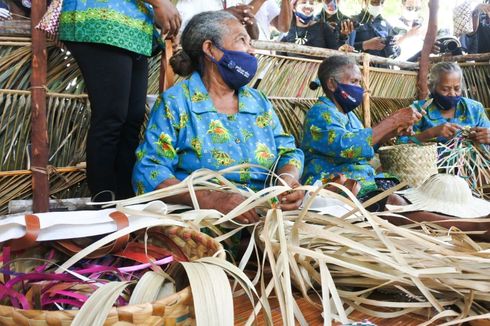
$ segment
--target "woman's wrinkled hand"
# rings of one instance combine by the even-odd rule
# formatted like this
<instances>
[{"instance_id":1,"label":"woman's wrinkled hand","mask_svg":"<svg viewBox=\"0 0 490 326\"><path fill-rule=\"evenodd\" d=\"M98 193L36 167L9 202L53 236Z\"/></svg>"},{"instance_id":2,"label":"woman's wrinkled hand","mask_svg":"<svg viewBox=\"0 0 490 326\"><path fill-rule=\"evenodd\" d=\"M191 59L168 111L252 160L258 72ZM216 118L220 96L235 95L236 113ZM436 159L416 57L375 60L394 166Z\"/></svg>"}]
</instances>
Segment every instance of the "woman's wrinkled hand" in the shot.
<instances>
[{"instance_id":1,"label":"woman's wrinkled hand","mask_svg":"<svg viewBox=\"0 0 490 326\"><path fill-rule=\"evenodd\" d=\"M490 144L490 128L479 127L475 127L470 129L470 139L482 144Z\"/></svg>"},{"instance_id":2,"label":"woman's wrinkled hand","mask_svg":"<svg viewBox=\"0 0 490 326\"><path fill-rule=\"evenodd\" d=\"M162 0L158 2L158 5L153 5L154 12L154 16L157 23L162 29L162 34L168 37L173 37L177 35L179 31L181 24L181 18L179 13L176 8L171 1L167 0Z\"/></svg>"},{"instance_id":3,"label":"woman's wrinkled hand","mask_svg":"<svg viewBox=\"0 0 490 326\"><path fill-rule=\"evenodd\" d=\"M207 209L214 209L224 214L228 214L230 212L247 199L238 193L216 191L212 191L207 193L200 202L200 207ZM246 224L250 224L255 223L259 221L259 217L255 210L250 210L236 217L235 220L240 223Z\"/></svg>"},{"instance_id":4,"label":"woman's wrinkled hand","mask_svg":"<svg viewBox=\"0 0 490 326\"><path fill-rule=\"evenodd\" d=\"M420 112L417 110L410 107L400 109L393 113L390 117L395 123L397 132L401 132L403 130L407 130L420 120L425 113L425 111Z\"/></svg>"},{"instance_id":5,"label":"woman's wrinkled hand","mask_svg":"<svg viewBox=\"0 0 490 326\"><path fill-rule=\"evenodd\" d=\"M284 211L296 210L301 206L305 193L304 191L298 191L292 190L284 193L278 196L279 203L279 207ZM285 182L293 189L297 188L302 185L300 183L297 179L287 175L284 175L280 177Z\"/></svg>"},{"instance_id":6,"label":"woman's wrinkled hand","mask_svg":"<svg viewBox=\"0 0 490 326\"><path fill-rule=\"evenodd\" d=\"M450 123L444 123L444 124L431 128L431 132L432 138L439 137L443 137L449 139L453 138L456 134L458 131L462 129L462 127L456 124Z\"/></svg>"}]
</instances>

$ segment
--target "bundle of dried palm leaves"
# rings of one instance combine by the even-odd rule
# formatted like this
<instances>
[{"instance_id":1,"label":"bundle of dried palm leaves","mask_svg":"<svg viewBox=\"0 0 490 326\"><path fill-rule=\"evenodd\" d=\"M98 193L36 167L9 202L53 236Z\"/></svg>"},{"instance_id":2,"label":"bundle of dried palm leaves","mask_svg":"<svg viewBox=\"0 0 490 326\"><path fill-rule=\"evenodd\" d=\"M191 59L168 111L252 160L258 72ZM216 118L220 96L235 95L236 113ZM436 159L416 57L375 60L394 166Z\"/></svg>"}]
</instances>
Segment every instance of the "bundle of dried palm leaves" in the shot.
<instances>
[{"instance_id":1,"label":"bundle of dried palm leaves","mask_svg":"<svg viewBox=\"0 0 490 326\"><path fill-rule=\"evenodd\" d=\"M254 280L254 284L260 284L262 297L267 299L274 289L279 302L283 320L286 325L293 325L297 319L302 325L306 322L295 302L293 292L295 287L314 304L322 309L326 324L334 320L348 322L348 316L354 310L362 311L373 316L387 318L414 313L429 317L428 325L437 320L446 320L448 325L457 324L466 320L488 318L490 301L490 280L487 273L490 268L490 246L473 242L468 236L457 230L448 230L434 225L414 223L404 227L395 226L381 217L367 212L348 190L341 187L342 191L349 194L349 200L331 191L304 186L293 191L314 191L317 195L337 198L352 207L352 211L341 218L337 218L308 211L308 202L302 210L285 213L274 207L270 200L285 191L292 191L287 185L272 186L257 193L241 190L222 177L227 173L233 173L234 168L218 172L198 171L180 184L119 203L124 211L124 205L166 197L189 191L194 194L196 190L206 189L238 191L248 198L227 215L214 211L196 209L173 217L199 227L213 227L224 223L235 226L235 231L247 226L237 224L232 219L246 210L255 209L264 213L264 221L250 231L260 237L265 259L271 267L273 276L269 283L258 275ZM239 266L244 267L253 247L257 245L253 237ZM222 185L217 185L209 181L218 178ZM225 239L229 234L216 236L219 241ZM375 298L380 292L385 294L381 300ZM378 200L387 193L373 200Z\"/></svg>"}]
</instances>

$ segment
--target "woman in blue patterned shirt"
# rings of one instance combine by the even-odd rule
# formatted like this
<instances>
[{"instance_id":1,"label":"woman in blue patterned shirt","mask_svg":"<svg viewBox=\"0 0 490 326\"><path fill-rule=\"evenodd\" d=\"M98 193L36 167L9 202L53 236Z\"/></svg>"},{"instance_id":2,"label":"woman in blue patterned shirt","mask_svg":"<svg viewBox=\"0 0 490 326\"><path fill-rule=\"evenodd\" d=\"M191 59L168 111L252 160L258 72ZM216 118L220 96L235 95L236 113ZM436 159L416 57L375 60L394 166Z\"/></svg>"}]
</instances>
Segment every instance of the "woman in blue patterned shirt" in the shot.
<instances>
[{"instance_id":1,"label":"woman in blue patterned shirt","mask_svg":"<svg viewBox=\"0 0 490 326\"><path fill-rule=\"evenodd\" d=\"M175 54L171 61L174 71L180 75L190 77L164 92L155 103L147 128L144 141L137 150L138 159L133 172L133 186L138 193L147 192L177 184L194 171L201 168L218 170L243 163L249 163L262 166L262 168L244 168L238 173L225 175L230 181L257 190L265 186L266 177L264 173L276 166L276 172L293 188L298 186L303 164L303 153L295 147L294 138L284 132L270 102L262 93L245 86L253 77L257 68L256 58L251 54L250 38L242 24L232 14L222 11L200 13L193 17L184 30L181 39L183 50ZM226 214L246 199L235 193L198 191L197 196L201 208L212 208ZM304 195L298 191L280 196L281 207L285 210L298 208ZM255 222L258 218L254 211L250 211L236 218L241 223ZM172 202L193 205L187 193L166 199Z\"/></svg>"},{"instance_id":2,"label":"woman in blue patterned shirt","mask_svg":"<svg viewBox=\"0 0 490 326\"><path fill-rule=\"evenodd\" d=\"M463 74L461 69L457 63L447 62L442 62L434 65L431 69L429 79L429 88L431 92L432 102L426 109L427 114L418 122L413 127L414 132L417 139L422 142L433 140L442 143L446 142L455 136L462 127L471 127L470 137L475 141L482 144L490 144L490 122L481 103L462 96L462 82ZM427 100L417 101L412 104L417 108L423 107ZM408 141L405 138L401 141Z\"/></svg>"},{"instance_id":3,"label":"woman in blue patterned shirt","mask_svg":"<svg viewBox=\"0 0 490 326\"><path fill-rule=\"evenodd\" d=\"M346 56L333 56L324 60L319 67L318 76L325 95L319 98L317 103L309 110L306 116L304 136L301 146L305 154L305 171L302 180L307 184L311 184L320 179L323 183L330 182L336 175L343 174L348 178L356 180L362 185L358 197L364 197L378 188L375 178L375 171L369 162L374 157L374 147L382 144L387 140L406 130L423 116L411 108L400 109L372 128L366 128L352 111L362 103L364 90L360 85L362 76L360 70L354 61Z\"/></svg>"}]
</instances>

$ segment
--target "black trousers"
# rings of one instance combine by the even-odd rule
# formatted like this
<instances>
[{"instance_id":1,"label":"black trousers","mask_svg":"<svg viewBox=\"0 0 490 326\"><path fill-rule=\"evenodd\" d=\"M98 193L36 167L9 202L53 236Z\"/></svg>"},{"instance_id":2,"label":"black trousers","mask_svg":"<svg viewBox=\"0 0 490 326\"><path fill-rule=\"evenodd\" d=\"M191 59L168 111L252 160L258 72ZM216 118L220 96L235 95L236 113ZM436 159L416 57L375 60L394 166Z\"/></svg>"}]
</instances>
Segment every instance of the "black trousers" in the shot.
<instances>
[{"instance_id":1,"label":"black trousers","mask_svg":"<svg viewBox=\"0 0 490 326\"><path fill-rule=\"evenodd\" d=\"M91 117L86 146L87 176L88 184L93 200L98 201L111 200L114 193L116 199L122 199L134 196L131 184L132 171L136 160L135 151L139 141L140 130L144 119L148 77L148 60L146 56L108 45L91 43L65 42L65 44L77 62L84 78L91 105Z\"/></svg>"}]
</instances>

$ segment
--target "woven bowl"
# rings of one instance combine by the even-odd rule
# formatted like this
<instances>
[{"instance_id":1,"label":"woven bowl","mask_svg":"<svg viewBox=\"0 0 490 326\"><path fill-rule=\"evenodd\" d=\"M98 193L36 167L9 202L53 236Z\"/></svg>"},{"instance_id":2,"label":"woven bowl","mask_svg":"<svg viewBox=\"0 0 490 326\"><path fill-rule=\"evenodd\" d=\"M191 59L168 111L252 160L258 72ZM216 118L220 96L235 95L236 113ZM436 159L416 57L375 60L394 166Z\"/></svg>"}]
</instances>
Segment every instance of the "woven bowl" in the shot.
<instances>
[{"instance_id":1,"label":"woven bowl","mask_svg":"<svg viewBox=\"0 0 490 326\"><path fill-rule=\"evenodd\" d=\"M195 321L192 294L189 286L168 297L152 303L114 307L109 314L104 325L194 325ZM162 240L151 236L151 231L155 231L171 240L190 261L217 254L219 258L225 259L225 254L222 245L206 234L187 228L174 226L170 227L159 227L150 229L148 243L156 245ZM78 310L62 311L24 310L6 306L0 305L0 325L11 326L31 325L40 326L69 326L77 314Z\"/></svg>"},{"instance_id":2,"label":"woven bowl","mask_svg":"<svg viewBox=\"0 0 490 326\"><path fill-rule=\"evenodd\" d=\"M389 172L397 177L402 181L406 181L410 187L416 187L422 184L430 176L438 173L437 166L437 144L433 143L421 144L423 145L411 144L404 144L391 146L381 147L378 152L382 167L384 172Z\"/></svg>"}]
</instances>

